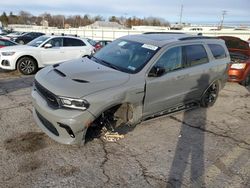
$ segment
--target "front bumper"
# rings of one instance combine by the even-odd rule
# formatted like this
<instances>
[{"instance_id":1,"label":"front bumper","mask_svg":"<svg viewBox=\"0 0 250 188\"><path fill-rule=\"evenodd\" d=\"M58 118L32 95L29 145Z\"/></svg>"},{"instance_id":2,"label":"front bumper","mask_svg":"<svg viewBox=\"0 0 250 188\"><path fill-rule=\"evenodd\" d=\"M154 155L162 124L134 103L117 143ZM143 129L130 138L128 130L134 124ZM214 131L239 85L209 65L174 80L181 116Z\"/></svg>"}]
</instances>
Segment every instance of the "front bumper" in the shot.
<instances>
[{"instance_id":1,"label":"front bumper","mask_svg":"<svg viewBox=\"0 0 250 188\"><path fill-rule=\"evenodd\" d=\"M1 54L0 59L0 68L7 70L15 70L16 68L16 63L15 65L16 59L14 56L2 56Z\"/></svg>"},{"instance_id":2,"label":"front bumper","mask_svg":"<svg viewBox=\"0 0 250 188\"><path fill-rule=\"evenodd\" d=\"M32 90L33 110L33 115L36 122L39 127L50 137L56 141L63 144L83 144L85 140L85 136L88 126L94 121L95 117L90 113L86 109L85 111L66 109L53 109L49 107L45 99L39 95L38 91ZM71 130L68 129L60 125L67 125ZM70 130L73 131L70 134Z\"/></svg>"}]
</instances>

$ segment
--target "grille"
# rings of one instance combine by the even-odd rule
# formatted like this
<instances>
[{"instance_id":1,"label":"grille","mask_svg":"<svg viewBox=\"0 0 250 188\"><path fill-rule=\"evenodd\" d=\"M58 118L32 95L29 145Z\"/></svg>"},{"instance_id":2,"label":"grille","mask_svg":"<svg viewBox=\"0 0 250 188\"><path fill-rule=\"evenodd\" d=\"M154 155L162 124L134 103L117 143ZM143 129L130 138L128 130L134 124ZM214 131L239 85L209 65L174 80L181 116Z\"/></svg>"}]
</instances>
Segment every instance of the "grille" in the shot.
<instances>
[{"instance_id":1,"label":"grille","mask_svg":"<svg viewBox=\"0 0 250 188\"><path fill-rule=\"evenodd\" d=\"M50 107L55 108L59 108L60 106L58 97L54 94L45 88L39 83L35 80L34 82L36 89L40 94L47 102Z\"/></svg>"},{"instance_id":2,"label":"grille","mask_svg":"<svg viewBox=\"0 0 250 188\"><path fill-rule=\"evenodd\" d=\"M37 111L36 112L37 116L39 119L48 130L54 134L54 135L59 136L59 134L57 130L53 125L53 124L46 119Z\"/></svg>"}]
</instances>

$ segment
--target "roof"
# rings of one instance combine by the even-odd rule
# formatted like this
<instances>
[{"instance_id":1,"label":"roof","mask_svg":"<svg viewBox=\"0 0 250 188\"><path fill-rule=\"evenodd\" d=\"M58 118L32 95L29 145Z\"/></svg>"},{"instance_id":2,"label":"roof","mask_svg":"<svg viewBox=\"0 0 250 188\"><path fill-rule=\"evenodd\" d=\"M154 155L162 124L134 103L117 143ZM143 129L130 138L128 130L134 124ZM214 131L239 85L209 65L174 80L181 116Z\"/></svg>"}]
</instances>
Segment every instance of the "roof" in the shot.
<instances>
[{"instance_id":1,"label":"roof","mask_svg":"<svg viewBox=\"0 0 250 188\"><path fill-rule=\"evenodd\" d=\"M161 47L171 42L176 41L181 38L190 36L192 35L182 34L140 34L138 35L131 35L123 37L122 38L122 39L133 40L137 41L138 42L150 44L156 46Z\"/></svg>"},{"instance_id":2,"label":"roof","mask_svg":"<svg viewBox=\"0 0 250 188\"><path fill-rule=\"evenodd\" d=\"M161 34L159 33L155 33L157 34L147 34L131 35L125 36L121 38L121 39L137 41L137 42L149 44L160 47L162 47L167 44L176 41L192 40L199 39L215 39L211 37L200 36L196 36L187 34L180 33L178 34L168 33L170 34L165 33Z\"/></svg>"}]
</instances>

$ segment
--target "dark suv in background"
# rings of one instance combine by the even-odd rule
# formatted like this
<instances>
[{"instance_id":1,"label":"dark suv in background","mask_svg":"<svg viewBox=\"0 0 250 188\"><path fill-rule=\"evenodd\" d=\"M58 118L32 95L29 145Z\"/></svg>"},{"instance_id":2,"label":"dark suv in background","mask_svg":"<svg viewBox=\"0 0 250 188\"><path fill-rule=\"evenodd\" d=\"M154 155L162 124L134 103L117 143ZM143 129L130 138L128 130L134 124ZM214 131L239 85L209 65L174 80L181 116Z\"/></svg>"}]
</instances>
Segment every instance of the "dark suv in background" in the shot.
<instances>
[{"instance_id":1,"label":"dark suv in background","mask_svg":"<svg viewBox=\"0 0 250 188\"><path fill-rule=\"evenodd\" d=\"M25 34L12 38L11 39L11 40L20 44L26 44L36 38L40 36L45 35L44 33L38 32L29 32L27 33L23 33Z\"/></svg>"}]
</instances>

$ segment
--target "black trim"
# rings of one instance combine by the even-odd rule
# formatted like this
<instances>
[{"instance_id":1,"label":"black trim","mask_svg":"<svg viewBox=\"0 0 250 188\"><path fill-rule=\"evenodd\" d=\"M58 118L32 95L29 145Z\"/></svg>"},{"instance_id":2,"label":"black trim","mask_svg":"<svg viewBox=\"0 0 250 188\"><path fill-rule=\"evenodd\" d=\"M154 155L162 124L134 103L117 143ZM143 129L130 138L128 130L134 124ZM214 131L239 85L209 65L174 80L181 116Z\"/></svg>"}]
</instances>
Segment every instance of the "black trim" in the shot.
<instances>
[{"instance_id":1,"label":"black trim","mask_svg":"<svg viewBox=\"0 0 250 188\"><path fill-rule=\"evenodd\" d=\"M57 136L59 136L59 134L57 130L51 122L50 122L45 118L36 110L35 112L36 112L38 118L45 127L52 133Z\"/></svg>"}]
</instances>

